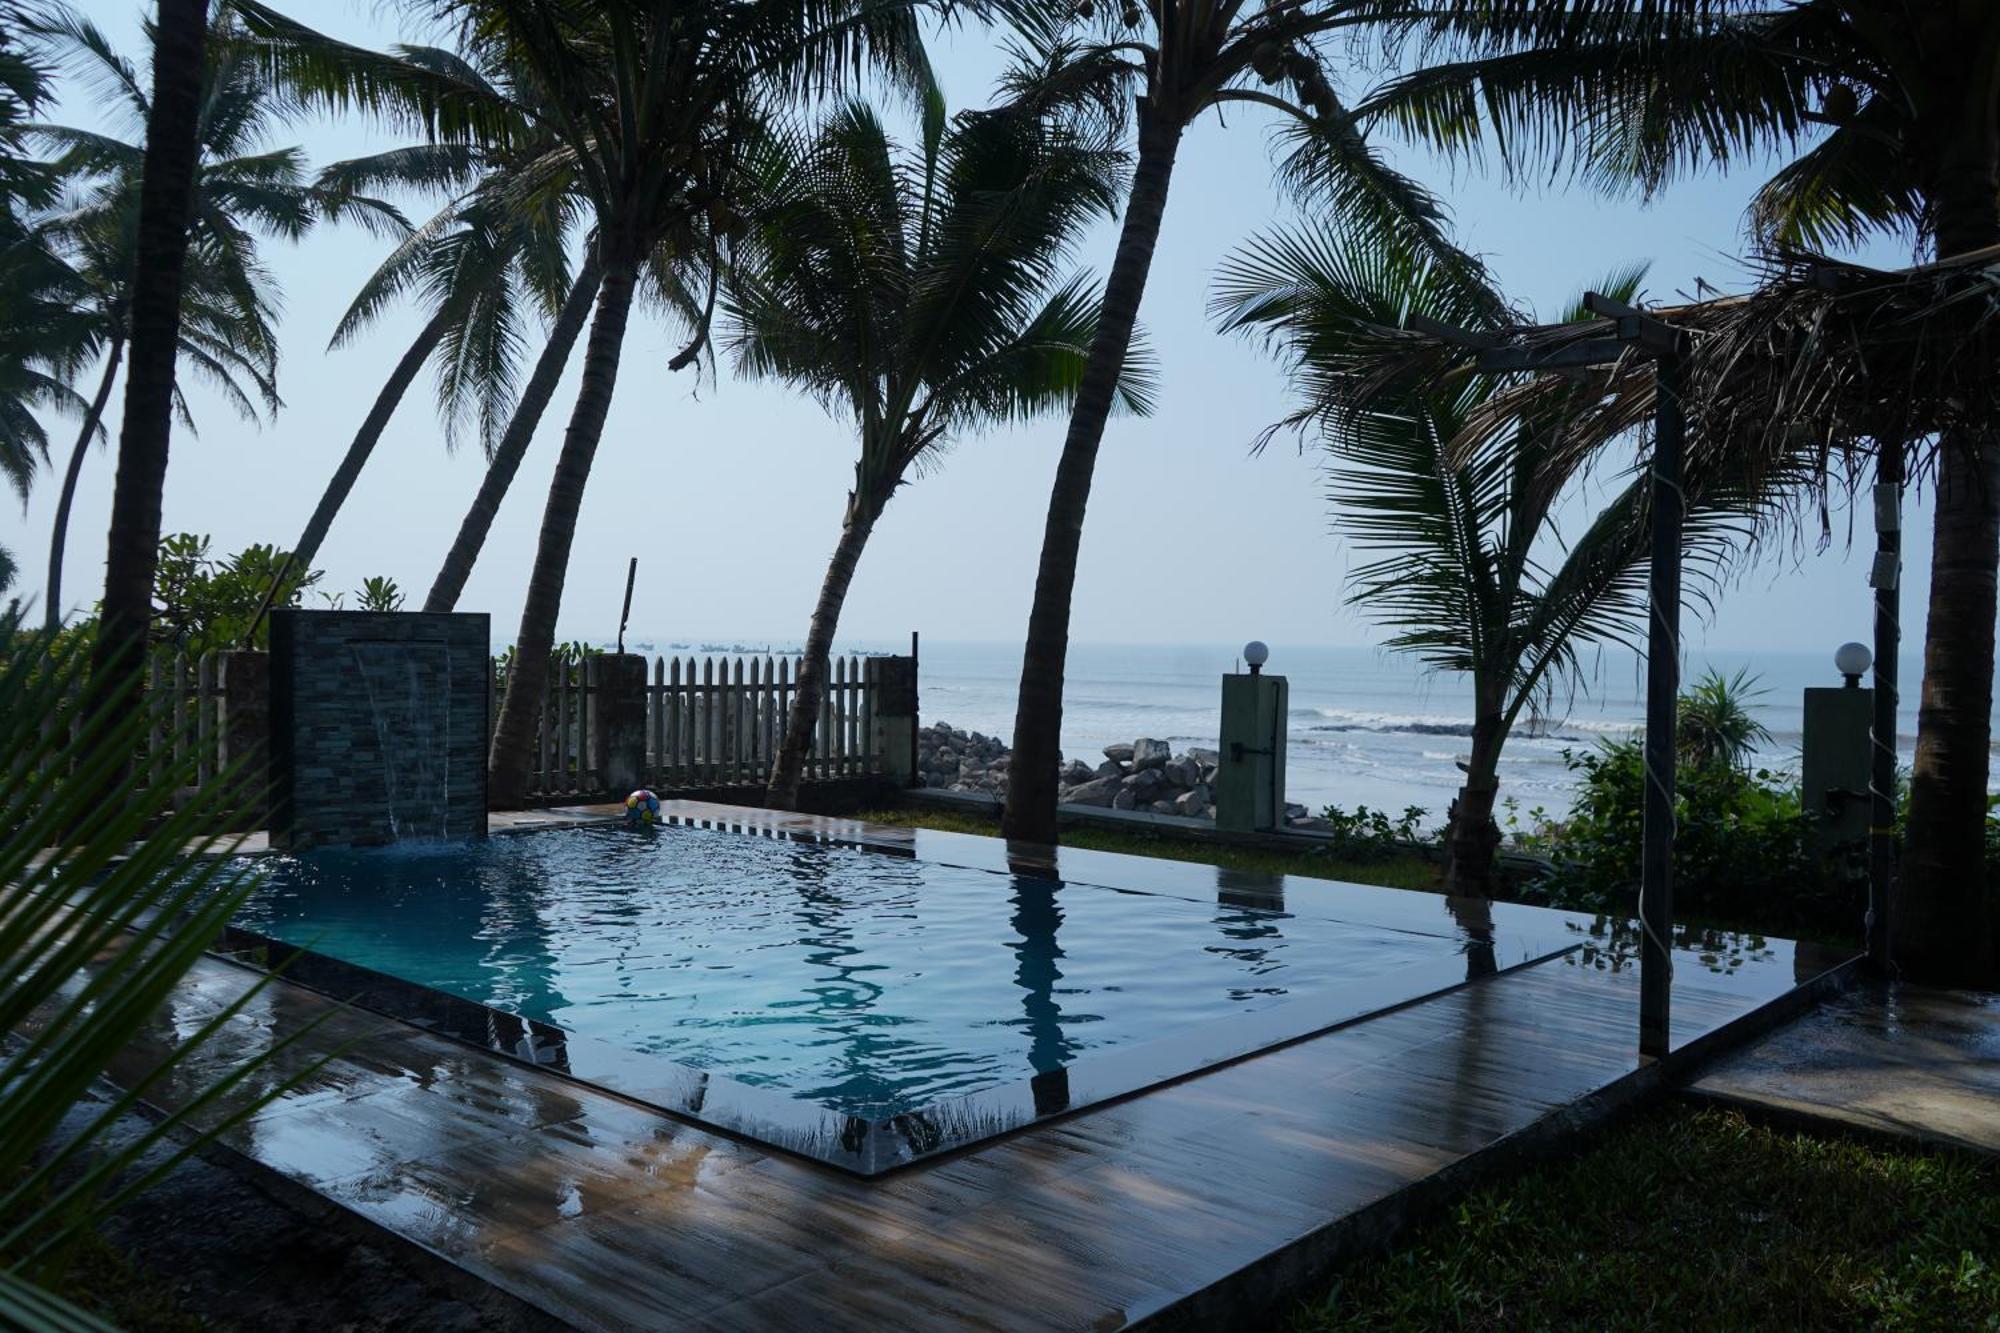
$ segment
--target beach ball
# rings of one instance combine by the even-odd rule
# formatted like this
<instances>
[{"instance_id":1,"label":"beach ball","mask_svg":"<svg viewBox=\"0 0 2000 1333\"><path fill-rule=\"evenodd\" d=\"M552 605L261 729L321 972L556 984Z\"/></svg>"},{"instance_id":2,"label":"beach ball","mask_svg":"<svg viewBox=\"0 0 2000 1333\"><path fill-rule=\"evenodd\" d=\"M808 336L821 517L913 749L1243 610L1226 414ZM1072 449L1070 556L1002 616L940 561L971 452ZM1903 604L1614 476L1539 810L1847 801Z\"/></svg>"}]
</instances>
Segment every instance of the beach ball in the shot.
<instances>
[{"instance_id":1,"label":"beach ball","mask_svg":"<svg viewBox=\"0 0 2000 1333\"><path fill-rule=\"evenodd\" d=\"M651 790L641 789L631 793L625 800L625 816L628 823L639 825L650 825L662 821L661 802Z\"/></svg>"}]
</instances>

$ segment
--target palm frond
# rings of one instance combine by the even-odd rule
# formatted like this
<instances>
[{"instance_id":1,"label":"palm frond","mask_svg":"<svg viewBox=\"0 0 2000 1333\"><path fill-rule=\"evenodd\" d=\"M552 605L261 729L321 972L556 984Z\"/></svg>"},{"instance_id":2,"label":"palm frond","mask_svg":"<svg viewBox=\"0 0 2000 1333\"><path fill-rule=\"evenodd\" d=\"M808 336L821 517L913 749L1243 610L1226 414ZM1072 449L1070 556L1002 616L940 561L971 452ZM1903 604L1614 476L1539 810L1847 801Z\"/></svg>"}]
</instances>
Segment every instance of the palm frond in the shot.
<instances>
[{"instance_id":1,"label":"palm frond","mask_svg":"<svg viewBox=\"0 0 2000 1333\"><path fill-rule=\"evenodd\" d=\"M0 1244L14 1258L0 1306L35 1309L35 1293L21 1284L54 1271L68 1245L137 1189L156 1181L214 1134L224 1132L289 1087L289 1078L248 1093L225 1115L211 1115L219 1100L254 1075L264 1085L268 1055L228 1070L188 1103L135 1137L122 1124L148 1088L235 1022L261 982L178 1041L159 1064L134 1079L123 1094L80 1118L70 1118L115 1058L152 1022L165 999L257 883L247 868L218 854L228 845L211 834L262 777L234 772L221 780L196 784L196 749L146 751L145 734L150 713L136 700L78 722L72 735L83 655L57 652L57 640L23 631L12 616L0 625L0 744L17 778L0 797L0 881L11 886L0 907L0 1023L22 1039L0 1060ZM190 1116L201 1115L205 1132L188 1136ZM51 1144L59 1126L70 1120L60 1144ZM134 768L134 755L158 756Z\"/></svg>"}]
</instances>

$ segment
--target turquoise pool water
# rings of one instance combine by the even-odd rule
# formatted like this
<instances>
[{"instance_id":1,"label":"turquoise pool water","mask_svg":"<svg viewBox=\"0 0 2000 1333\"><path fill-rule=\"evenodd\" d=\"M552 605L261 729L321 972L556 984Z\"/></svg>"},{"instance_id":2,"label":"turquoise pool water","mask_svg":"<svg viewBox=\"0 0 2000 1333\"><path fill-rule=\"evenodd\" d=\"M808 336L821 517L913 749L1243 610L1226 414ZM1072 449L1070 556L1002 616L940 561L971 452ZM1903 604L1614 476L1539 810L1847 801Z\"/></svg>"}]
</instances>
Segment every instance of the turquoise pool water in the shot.
<instances>
[{"instance_id":1,"label":"turquoise pool water","mask_svg":"<svg viewBox=\"0 0 2000 1333\"><path fill-rule=\"evenodd\" d=\"M826 845L679 827L647 832L608 827L505 836L474 845L420 846L266 859L272 874L240 921L253 931L420 985L558 1026L581 1037L726 1075L846 1115L876 1120L1061 1069L1091 1054L1162 1041L1233 1016L1263 1013L1352 983L1461 957L1467 945L1441 912L1436 933L1376 927L1174 895L1033 878ZM1383 984L1384 1004L1409 997Z\"/></svg>"}]
</instances>

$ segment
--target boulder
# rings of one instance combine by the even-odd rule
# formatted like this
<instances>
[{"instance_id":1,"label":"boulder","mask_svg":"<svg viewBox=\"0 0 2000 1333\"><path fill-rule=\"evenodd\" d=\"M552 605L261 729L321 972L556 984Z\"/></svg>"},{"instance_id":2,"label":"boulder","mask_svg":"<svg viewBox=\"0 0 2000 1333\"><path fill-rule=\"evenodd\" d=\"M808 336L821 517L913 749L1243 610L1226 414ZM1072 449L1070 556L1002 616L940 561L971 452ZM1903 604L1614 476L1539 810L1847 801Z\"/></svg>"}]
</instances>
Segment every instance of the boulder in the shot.
<instances>
[{"instance_id":1,"label":"boulder","mask_svg":"<svg viewBox=\"0 0 2000 1333\"><path fill-rule=\"evenodd\" d=\"M1139 769L1160 768L1171 760L1171 749L1167 742L1149 738L1139 738L1129 748L1131 752L1130 757L1134 767Z\"/></svg>"},{"instance_id":2,"label":"boulder","mask_svg":"<svg viewBox=\"0 0 2000 1333\"><path fill-rule=\"evenodd\" d=\"M1289 823L1308 818L1310 813L1304 805L1288 801L1285 806L1285 819Z\"/></svg>"},{"instance_id":3,"label":"boulder","mask_svg":"<svg viewBox=\"0 0 2000 1333\"><path fill-rule=\"evenodd\" d=\"M1099 778L1073 787L1064 800L1073 804L1101 807L1112 806L1115 797L1121 792L1120 780L1116 778Z\"/></svg>"},{"instance_id":4,"label":"boulder","mask_svg":"<svg viewBox=\"0 0 2000 1333\"><path fill-rule=\"evenodd\" d=\"M1116 793L1111 803L1112 808L1120 810L1132 810L1136 808L1136 799L1133 791L1129 788L1121 787Z\"/></svg>"},{"instance_id":5,"label":"boulder","mask_svg":"<svg viewBox=\"0 0 2000 1333\"><path fill-rule=\"evenodd\" d=\"M1331 822L1323 818L1312 816L1288 820L1288 827L1303 832L1331 833L1334 827Z\"/></svg>"},{"instance_id":6,"label":"boulder","mask_svg":"<svg viewBox=\"0 0 2000 1333\"><path fill-rule=\"evenodd\" d=\"M1172 815L1177 813L1176 806L1173 801L1165 800L1156 800L1148 807L1152 813L1163 815Z\"/></svg>"},{"instance_id":7,"label":"boulder","mask_svg":"<svg viewBox=\"0 0 2000 1333\"><path fill-rule=\"evenodd\" d=\"M1153 768L1143 768L1121 778L1122 785L1140 795L1147 795L1166 784L1166 780L1161 770Z\"/></svg>"},{"instance_id":8,"label":"boulder","mask_svg":"<svg viewBox=\"0 0 2000 1333\"><path fill-rule=\"evenodd\" d=\"M1165 771L1170 781L1179 788L1190 789L1201 783L1201 766L1191 758L1184 756L1171 761L1166 767Z\"/></svg>"},{"instance_id":9,"label":"boulder","mask_svg":"<svg viewBox=\"0 0 2000 1333\"><path fill-rule=\"evenodd\" d=\"M1202 817L1208 814L1212 799L1209 788L1205 785L1199 785L1181 795L1174 801L1174 813L1190 817Z\"/></svg>"},{"instance_id":10,"label":"boulder","mask_svg":"<svg viewBox=\"0 0 2000 1333\"><path fill-rule=\"evenodd\" d=\"M1063 784L1073 786L1087 783L1100 774L1095 773L1091 767L1080 760L1071 760L1061 769L1060 780Z\"/></svg>"},{"instance_id":11,"label":"boulder","mask_svg":"<svg viewBox=\"0 0 2000 1333\"><path fill-rule=\"evenodd\" d=\"M1219 764L1219 752L1215 750L1201 747L1190 747L1185 756L1204 768L1212 768Z\"/></svg>"},{"instance_id":12,"label":"boulder","mask_svg":"<svg viewBox=\"0 0 2000 1333\"><path fill-rule=\"evenodd\" d=\"M1121 776L1127 771L1125 765L1116 760L1108 759L1098 766L1095 771L1096 775L1102 777L1112 777Z\"/></svg>"},{"instance_id":13,"label":"boulder","mask_svg":"<svg viewBox=\"0 0 2000 1333\"><path fill-rule=\"evenodd\" d=\"M1113 744L1105 747L1102 752L1108 760L1117 763L1131 762L1134 757L1135 746L1128 744Z\"/></svg>"}]
</instances>

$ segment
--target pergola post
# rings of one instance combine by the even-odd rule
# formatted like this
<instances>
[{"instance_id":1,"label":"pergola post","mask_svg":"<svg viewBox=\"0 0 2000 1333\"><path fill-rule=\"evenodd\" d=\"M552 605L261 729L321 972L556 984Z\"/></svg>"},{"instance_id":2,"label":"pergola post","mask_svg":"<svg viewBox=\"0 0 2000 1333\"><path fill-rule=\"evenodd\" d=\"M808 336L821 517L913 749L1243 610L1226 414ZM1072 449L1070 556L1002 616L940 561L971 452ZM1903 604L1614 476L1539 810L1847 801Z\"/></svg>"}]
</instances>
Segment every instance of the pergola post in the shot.
<instances>
[{"instance_id":1,"label":"pergola post","mask_svg":"<svg viewBox=\"0 0 2000 1333\"><path fill-rule=\"evenodd\" d=\"M1880 443L1874 501L1877 550L1869 581L1874 592L1873 661L1870 791L1868 950L1872 963L1886 974L1893 967L1890 947L1896 858L1894 791L1896 779L1901 545L1900 524L1904 463L1901 441Z\"/></svg>"},{"instance_id":2,"label":"pergola post","mask_svg":"<svg viewBox=\"0 0 2000 1333\"><path fill-rule=\"evenodd\" d=\"M1641 931L1640 974L1640 1057L1658 1059L1670 1050L1672 883L1676 780L1676 713L1678 696L1683 525L1684 366L1681 354L1671 352L1656 359L1656 430L1651 466L1651 534L1646 708L1642 870L1639 912Z\"/></svg>"}]
</instances>

